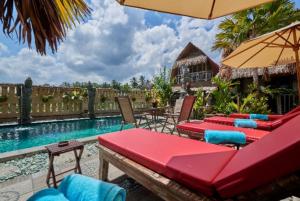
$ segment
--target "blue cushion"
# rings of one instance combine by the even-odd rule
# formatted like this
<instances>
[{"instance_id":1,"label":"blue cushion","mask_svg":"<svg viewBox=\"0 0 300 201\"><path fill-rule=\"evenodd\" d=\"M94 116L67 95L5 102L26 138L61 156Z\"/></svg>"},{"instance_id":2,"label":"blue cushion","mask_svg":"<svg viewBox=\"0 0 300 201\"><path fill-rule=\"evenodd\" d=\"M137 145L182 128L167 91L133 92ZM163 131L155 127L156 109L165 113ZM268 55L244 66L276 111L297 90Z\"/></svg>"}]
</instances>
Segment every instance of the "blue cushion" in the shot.
<instances>
[{"instance_id":1,"label":"blue cushion","mask_svg":"<svg viewBox=\"0 0 300 201\"><path fill-rule=\"evenodd\" d=\"M235 127L239 127L250 128L257 128L257 124L254 120L248 119L235 119L234 124Z\"/></svg>"},{"instance_id":2,"label":"blue cushion","mask_svg":"<svg viewBox=\"0 0 300 201\"><path fill-rule=\"evenodd\" d=\"M218 144L224 143L241 144L245 144L246 142L246 136L243 132L235 131L227 131L209 130L205 130L204 136L205 140L207 143Z\"/></svg>"},{"instance_id":3,"label":"blue cushion","mask_svg":"<svg viewBox=\"0 0 300 201\"><path fill-rule=\"evenodd\" d=\"M265 120L265 121L269 120L268 115L260 114L250 114L250 119L252 119Z\"/></svg>"},{"instance_id":4,"label":"blue cushion","mask_svg":"<svg viewBox=\"0 0 300 201\"><path fill-rule=\"evenodd\" d=\"M68 201L61 192L60 192L56 189L53 188L49 188L38 192L28 199L28 201Z\"/></svg>"},{"instance_id":5,"label":"blue cushion","mask_svg":"<svg viewBox=\"0 0 300 201\"><path fill-rule=\"evenodd\" d=\"M68 176L63 180L58 189L59 191L63 193L66 198L70 201L125 201L126 197L126 193L124 189L114 184L108 183L88 177L82 175L75 174Z\"/></svg>"}]
</instances>

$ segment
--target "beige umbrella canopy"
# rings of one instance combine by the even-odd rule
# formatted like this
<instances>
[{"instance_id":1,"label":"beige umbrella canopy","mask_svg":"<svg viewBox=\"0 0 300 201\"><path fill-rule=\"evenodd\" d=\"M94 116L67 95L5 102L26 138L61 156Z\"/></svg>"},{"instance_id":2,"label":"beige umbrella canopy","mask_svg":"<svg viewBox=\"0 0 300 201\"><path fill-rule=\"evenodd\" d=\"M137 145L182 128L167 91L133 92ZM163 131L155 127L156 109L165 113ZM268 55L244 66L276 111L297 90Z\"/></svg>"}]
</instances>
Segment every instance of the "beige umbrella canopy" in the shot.
<instances>
[{"instance_id":1,"label":"beige umbrella canopy","mask_svg":"<svg viewBox=\"0 0 300 201\"><path fill-rule=\"evenodd\" d=\"M140 8L157 11L175 14L197 18L206 19L212 19L227 15L246 9L251 8L274 0L117 0L120 4L132 7Z\"/></svg>"},{"instance_id":2,"label":"beige umbrella canopy","mask_svg":"<svg viewBox=\"0 0 300 201\"><path fill-rule=\"evenodd\" d=\"M223 60L222 64L232 67L243 68L270 67L276 65L285 64L296 63L298 84L298 92L300 96L300 62L299 58L300 38L300 22L296 22L283 28L270 33L266 34L254 39L247 41L243 43L234 51L227 57Z\"/></svg>"}]
</instances>

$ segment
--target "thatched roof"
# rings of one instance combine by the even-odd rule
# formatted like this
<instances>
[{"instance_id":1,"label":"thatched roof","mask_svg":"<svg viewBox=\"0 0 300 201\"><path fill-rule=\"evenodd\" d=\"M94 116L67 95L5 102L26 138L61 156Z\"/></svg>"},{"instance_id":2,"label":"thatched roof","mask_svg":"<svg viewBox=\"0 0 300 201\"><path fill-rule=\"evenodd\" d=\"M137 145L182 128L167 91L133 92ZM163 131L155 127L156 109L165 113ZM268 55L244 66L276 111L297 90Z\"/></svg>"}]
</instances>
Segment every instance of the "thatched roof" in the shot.
<instances>
[{"instance_id":1,"label":"thatched roof","mask_svg":"<svg viewBox=\"0 0 300 201\"><path fill-rule=\"evenodd\" d=\"M254 76L256 73L258 76L287 75L292 75L296 74L296 67L295 63L291 64L287 64L264 68L233 68L225 66L221 68L219 74L218 72L218 76L221 76L222 78L229 79L235 79L250 78Z\"/></svg>"},{"instance_id":2,"label":"thatched roof","mask_svg":"<svg viewBox=\"0 0 300 201\"><path fill-rule=\"evenodd\" d=\"M214 74L217 74L219 71L219 66L211 59L200 49L193 44L194 43L189 42L179 55L176 60L173 66L173 70L180 67L184 65L189 66L205 63L207 63L208 62L211 67Z\"/></svg>"}]
</instances>

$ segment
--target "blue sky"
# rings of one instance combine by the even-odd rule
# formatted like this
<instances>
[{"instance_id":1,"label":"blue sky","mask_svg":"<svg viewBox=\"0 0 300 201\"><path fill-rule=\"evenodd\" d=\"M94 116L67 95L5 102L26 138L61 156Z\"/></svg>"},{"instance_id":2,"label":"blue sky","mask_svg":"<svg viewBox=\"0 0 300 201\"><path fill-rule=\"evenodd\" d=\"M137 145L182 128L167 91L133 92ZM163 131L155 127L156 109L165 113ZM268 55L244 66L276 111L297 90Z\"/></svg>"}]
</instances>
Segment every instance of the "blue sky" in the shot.
<instances>
[{"instance_id":1,"label":"blue sky","mask_svg":"<svg viewBox=\"0 0 300 201\"><path fill-rule=\"evenodd\" d=\"M113 79L123 82L127 81L133 76L145 75L148 79L159 71L162 66L171 66L179 53L186 44L191 41L205 52L213 59L217 62L220 60L220 52L211 52L211 48L215 35L218 31L217 27L221 19L211 20L213 21L195 19L173 15L137 9L122 7L113 0L90 0L89 2L93 10L91 18L85 23L79 25L68 33L67 39L61 44L57 53L53 55L50 51L47 56L40 56L33 50L29 50L26 44L20 44L14 37L12 40L0 33L0 82L18 83L23 82L28 76L32 77L34 84L42 84L47 83L57 85L65 81L70 82L80 81L81 82L89 81L98 82L110 81ZM300 0L295 0L298 8L300 8Z\"/></svg>"}]
</instances>

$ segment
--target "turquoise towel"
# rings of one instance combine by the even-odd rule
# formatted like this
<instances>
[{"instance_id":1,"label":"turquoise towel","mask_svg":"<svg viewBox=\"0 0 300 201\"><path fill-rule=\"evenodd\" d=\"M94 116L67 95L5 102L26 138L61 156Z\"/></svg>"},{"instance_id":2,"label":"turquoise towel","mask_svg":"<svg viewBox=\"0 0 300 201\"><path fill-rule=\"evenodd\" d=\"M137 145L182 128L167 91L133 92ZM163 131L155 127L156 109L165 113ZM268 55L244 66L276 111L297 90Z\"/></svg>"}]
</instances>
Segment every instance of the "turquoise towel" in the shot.
<instances>
[{"instance_id":1,"label":"turquoise towel","mask_svg":"<svg viewBox=\"0 0 300 201\"><path fill-rule=\"evenodd\" d=\"M51 188L50 188L38 192L28 199L27 201L68 201L61 192L60 193L57 189Z\"/></svg>"},{"instance_id":2,"label":"turquoise towel","mask_svg":"<svg viewBox=\"0 0 300 201\"><path fill-rule=\"evenodd\" d=\"M268 115L260 114L250 114L250 119L255 119L262 120L266 121L269 120Z\"/></svg>"},{"instance_id":3,"label":"turquoise towel","mask_svg":"<svg viewBox=\"0 0 300 201\"><path fill-rule=\"evenodd\" d=\"M235 119L234 124L235 127L251 128L257 128L257 124L254 120L248 119Z\"/></svg>"},{"instance_id":4,"label":"turquoise towel","mask_svg":"<svg viewBox=\"0 0 300 201\"><path fill-rule=\"evenodd\" d=\"M235 144L245 144L246 142L246 136L243 132L235 131L227 131L209 130L205 130L204 136L205 140L207 143L218 144L230 143Z\"/></svg>"},{"instance_id":5,"label":"turquoise towel","mask_svg":"<svg viewBox=\"0 0 300 201\"><path fill-rule=\"evenodd\" d=\"M63 180L58 189L59 191L63 193L66 198L70 201L125 201L126 197L126 193L125 190L114 184L108 183L88 177L76 174L68 176Z\"/></svg>"}]
</instances>

